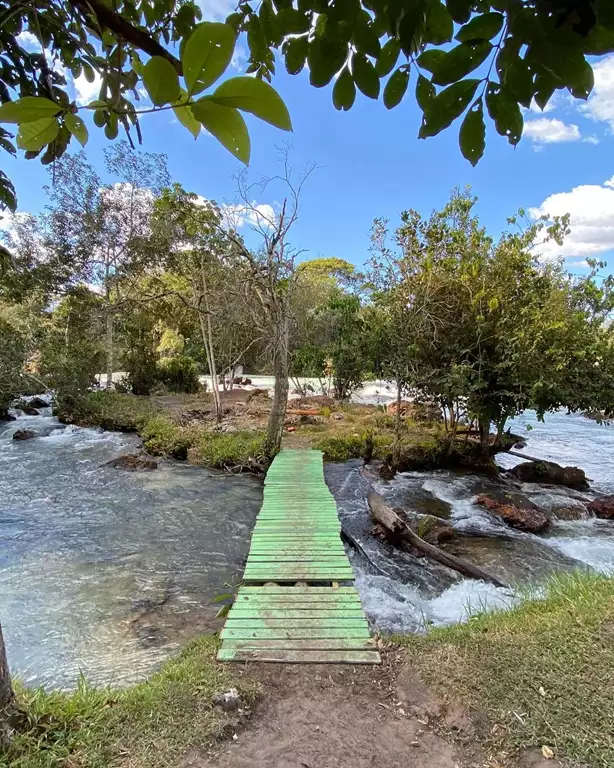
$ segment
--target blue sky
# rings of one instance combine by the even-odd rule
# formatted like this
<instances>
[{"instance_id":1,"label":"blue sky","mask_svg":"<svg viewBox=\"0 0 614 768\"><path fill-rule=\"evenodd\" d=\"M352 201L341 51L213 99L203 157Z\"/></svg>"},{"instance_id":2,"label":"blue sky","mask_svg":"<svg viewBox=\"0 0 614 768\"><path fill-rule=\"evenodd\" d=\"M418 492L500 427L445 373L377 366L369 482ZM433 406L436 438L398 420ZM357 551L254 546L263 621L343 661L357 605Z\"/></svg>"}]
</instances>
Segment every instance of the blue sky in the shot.
<instances>
[{"instance_id":1,"label":"blue sky","mask_svg":"<svg viewBox=\"0 0 614 768\"><path fill-rule=\"evenodd\" d=\"M293 244L308 251L308 256L337 256L361 265L367 255L370 225L377 215L396 221L401 210L412 207L426 214L444 204L453 186L470 184L479 199L478 212L491 233L496 234L506 227L506 218L521 206L543 213L571 213L573 231L563 251L573 272L580 270L587 255L607 258L614 245L614 55L596 63L596 88L587 105L560 92L544 114L537 108L526 113L525 137L515 149L489 127L486 154L475 169L462 157L458 148L456 124L439 136L425 141L417 138L421 112L410 96L392 111L360 94L350 112L337 112L332 105L331 88L315 89L309 85L307 71L293 77L286 75L281 61L273 83L286 102L293 120L294 134L287 134L247 116L252 142L251 172L253 179L278 172L276 146L291 138L293 165L297 166L313 160L318 166L305 189L301 215L292 235ZM232 176L243 167L211 137L203 133L196 141L176 121L171 111L143 117L144 150L167 153L171 175L188 189L213 200L232 202L237 185ZM37 212L46 204L42 186L48 182L48 171L36 160L12 159L3 154L3 168L16 183L20 211ZM108 143L102 132L91 125L87 154L93 164L102 170L102 150ZM271 189L254 201L259 204L279 204L280 191ZM76 83L75 94L86 101L97 96L83 81ZM233 67L242 72L244 50L240 46ZM554 248L545 255L557 255Z\"/></svg>"}]
</instances>

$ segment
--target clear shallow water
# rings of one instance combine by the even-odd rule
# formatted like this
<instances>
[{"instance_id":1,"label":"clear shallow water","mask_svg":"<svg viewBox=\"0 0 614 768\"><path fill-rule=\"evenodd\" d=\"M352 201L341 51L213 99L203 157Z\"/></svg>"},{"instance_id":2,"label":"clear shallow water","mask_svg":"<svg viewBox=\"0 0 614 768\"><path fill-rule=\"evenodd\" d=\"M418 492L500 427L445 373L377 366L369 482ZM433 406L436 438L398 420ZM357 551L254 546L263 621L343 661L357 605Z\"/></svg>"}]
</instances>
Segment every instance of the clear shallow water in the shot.
<instances>
[{"instance_id":1,"label":"clear shallow water","mask_svg":"<svg viewBox=\"0 0 614 768\"><path fill-rule=\"evenodd\" d=\"M32 685L42 683L58 687L72 687L81 671L92 682L125 684L141 678L190 638L217 625L214 617L219 606L210 601L239 580L248 548L249 535L261 501L261 484L252 476L235 477L166 461L154 472L129 472L100 465L140 444L135 436L69 427L64 429L50 416L21 416L17 421L0 425L0 522L0 614L13 673ZM12 441L12 433L19 428L35 429L48 436L22 442Z\"/></svg>"}]
</instances>

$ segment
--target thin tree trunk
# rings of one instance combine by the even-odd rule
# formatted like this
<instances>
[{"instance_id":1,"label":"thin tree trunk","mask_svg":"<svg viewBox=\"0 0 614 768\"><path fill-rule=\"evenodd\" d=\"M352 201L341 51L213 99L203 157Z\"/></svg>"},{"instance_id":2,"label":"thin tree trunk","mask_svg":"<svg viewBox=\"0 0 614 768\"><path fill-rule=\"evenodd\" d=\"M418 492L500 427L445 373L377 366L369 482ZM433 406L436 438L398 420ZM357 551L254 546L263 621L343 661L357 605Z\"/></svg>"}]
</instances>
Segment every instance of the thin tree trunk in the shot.
<instances>
[{"instance_id":1,"label":"thin tree trunk","mask_svg":"<svg viewBox=\"0 0 614 768\"><path fill-rule=\"evenodd\" d=\"M278 345L274 353L273 367L275 378L274 390L272 407L269 416L267 428L267 435L265 445L265 454L270 460L280 451L288 398L289 385L288 347L289 335L288 322L285 317L281 322L281 328L278 334Z\"/></svg>"},{"instance_id":2,"label":"thin tree trunk","mask_svg":"<svg viewBox=\"0 0 614 768\"><path fill-rule=\"evenodd\" d=\"M209 369L212 389L212 394L216 419L219 423L221 419L221 406L219 388L215 366L215 362L213 358L213 351L210 345L210 338L207 326L202 312L199 311L199 317L201 332Z\"/></svg>"},{"instance_id":3,"label":"thin tree trunk","mask_svg":"<svg viewBox=\"0 0 614 768\"><path fill-rule=\"evenodd\" d=\"M399 465L400 455L401 429L401 391L400 376L397 374L396 381L397 390L396 403L395 434L393 453L393 470Z\"/></svg>"},{"instance_id":4,"label":"thin tree trunk","mask_svg":"<svg viewBox=\"0 0 614 768\"><path fill-rule=\"evenodd\" d=\"M8 724L8 720L11 710L14 697L2 631L0 624L0 747L8 741L10 730Z\"/></svg>"},{"instance_id":5,"label":"thin tree trunk","mask_svg":"<svg viewBox=\"0 0 614 768\"><path fill-rule=\"evenodd\" d=\"M490 420L488 417L480 416L479 421L480 445L481 454L485 456L489 454Z\"/></svg>"},{"instance_id":6,"label":"thin tree trunk","mask_svg":"<svg viewBox=\"0 0 614 768\"><path fill-rule=\"evenodd\" d=\"M114 321L112 309L109 303L107 308L106 325L106 362L107 372L106 389L110 389L112 385L114 361L113 358L114 334Z\"/></svg>"}]
</instances>

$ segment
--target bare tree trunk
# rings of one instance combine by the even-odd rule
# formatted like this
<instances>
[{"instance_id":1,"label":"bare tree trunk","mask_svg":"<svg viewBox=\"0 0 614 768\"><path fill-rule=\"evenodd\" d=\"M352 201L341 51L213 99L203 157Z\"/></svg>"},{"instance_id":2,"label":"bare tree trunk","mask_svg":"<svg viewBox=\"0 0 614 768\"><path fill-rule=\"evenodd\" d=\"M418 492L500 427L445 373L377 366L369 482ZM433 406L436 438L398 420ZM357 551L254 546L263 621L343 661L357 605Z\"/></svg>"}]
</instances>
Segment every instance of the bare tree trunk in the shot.
<instances>
[{"instance_id":1,"label":"bare tree trunk","mask_svg":"<svg viewBox=\"0 0 614 768\"><path fill-rule=\"evenodd\" d=\"M489 455L490 422L490 418L480 415L479 420L480 446L481 454L484 456Z\"/></svg>"},{"instance_id":2,"label":"bare tree trunk","mask_svg":"<svg viewBox=\"0 0 614 768\"><path fill-rule=\"evenodd\" d=\"M0 624L0 747L8 741L9 733L8 719L14 697L2 631Z\"/></svg>"},{"instance_id":3,"label":"bare tree trunk","mask_svg":"<svg viewBox=\"0 0 614 768\"><path fill-rule=\"evenodd\" d=\"M106 389L110 389L112 385L114 361L113 358L114 334L114 320L111 305L109 304L107 308L106 325L106 362L107 372Z\"/></svg>"},{"instance_id":4,"label":"bare tree trunk","mask_svg":"<svg viewBox=\"0 0 614 768\"><path fill-rule=\"evenodd\" d=\"M288 348L289 338L288 320L284 317L281 322L281 328L278 334L278 343L274 352L273 369L275 377L275 382L272 407L269 416L267 428L267 435L265 445L265 455L271 459L280 451L288 398L289 386Z\"/></svg>"},{"instance_id":5,"label":"bare tree trunk","mask_svg":"<svg viewBox=\"0 0 614 768\"><path fill-rule=\"evenodd\" d=\"M211 381L215 415L218 422L221 420L221 404L219 390L219 384L216 371L215 361L211 344L212 342L210 320L206 322L202 312L199 311L200 328L208 363Z\"/></svg>"}]
</instances>

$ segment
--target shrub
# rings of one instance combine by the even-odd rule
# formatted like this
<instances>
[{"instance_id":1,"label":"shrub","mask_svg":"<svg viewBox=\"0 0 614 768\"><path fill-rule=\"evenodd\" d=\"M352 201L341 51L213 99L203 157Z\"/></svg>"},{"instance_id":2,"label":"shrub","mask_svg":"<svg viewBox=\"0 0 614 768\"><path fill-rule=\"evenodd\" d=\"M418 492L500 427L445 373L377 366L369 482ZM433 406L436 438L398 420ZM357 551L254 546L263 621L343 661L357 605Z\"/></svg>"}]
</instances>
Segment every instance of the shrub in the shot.
<instances>
[{"instance_id":1,"label":"shrub","mask_svg":"<svg viewBox=\"0 0 614 768\"><path fill-rule=\"evenodd\" d=\"M158 378L170 391L177 392L194 393L198 392L200 385L197 368L193 359L184 355L180 355L175 357L165 358L158 363Z\"/></svg>"},{"instance_id":2,"label":"shrub","mask_svg":"<svg viewBox=\"0 0 614 768\"><path fill-rule=\"evenodd\" d=\"M183 428L164 415L159 415L152 418L144 420L140 425L139 431L147 451L155 455L170 456L181 459L186 459L188 450L193 439L191 431Z\"/></svg>"},{"instance_id":3,"label":"shrub","mask_svg":"<svg viewBox=\"0 0 614 768\"><path fill-rule=\"evenodd\" d=\"M335 461L342 462L354 458L361 458L364 456L366 445L365 435L353 434L347 434L345 435L340 435L324 437L314 443L314 447L323 452L325 461Z\"/></svg>"},{"instance_id":4,"label":"shrub","mask_svg":"<svg viewBox=\"0 0 614 768\"><path fill-rule=\"evenodd\" d=\"M189 451L189 458L191 463L215 468L224 469L238 466L256 472L261 471L266 461L264 451L265 434L261 432L249 431L243 431L230 434L208 432L199 437Z\"/></svg>"},{"instance_id":5,"label":"shrub","mask_svg":"<svg viewBox=\"0 0 614 768\"><path fill-rule=\"evenodd\" d=\"M129 432L136 431L144 420L152 416L154 412L152 407L146 399L127 394L123 394L111 391L90 392L84 395L69 399L65 397L55 402L53 411L63 423L74 423L91 426L99 426L107 430Z\"/></svg>"}]
</instances>

